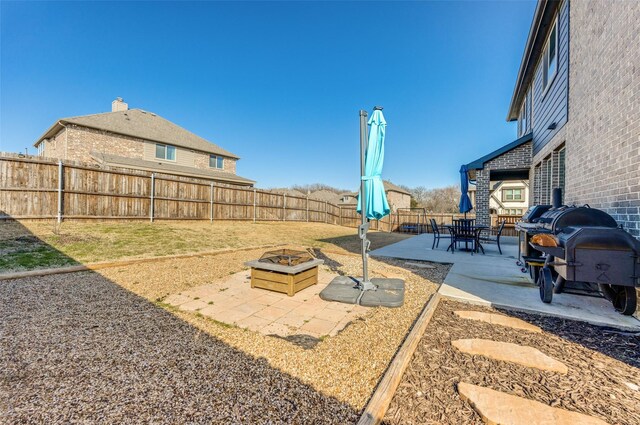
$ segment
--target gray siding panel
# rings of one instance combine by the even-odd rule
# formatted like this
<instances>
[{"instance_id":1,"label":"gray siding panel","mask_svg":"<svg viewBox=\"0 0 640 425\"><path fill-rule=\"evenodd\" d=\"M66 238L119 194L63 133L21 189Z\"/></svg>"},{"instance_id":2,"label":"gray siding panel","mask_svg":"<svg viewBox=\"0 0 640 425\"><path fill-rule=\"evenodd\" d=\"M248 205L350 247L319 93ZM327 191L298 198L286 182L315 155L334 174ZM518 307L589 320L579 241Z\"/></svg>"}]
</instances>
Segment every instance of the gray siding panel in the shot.
<instances>
[{"instance_id":1,"label":"gray siding panel","mask_svg":"<svg viewBox=\"0 0 640 425\"><path fill-rule=\"evenodd\" d=\"M541 59L536 68L533 84L533 106L532 111L533 117L532 121L533 141L533 155L537 154L558 132L567 123L568 109L567 101L568 97L569 35L569 2L565 0L561 6L557 17L558 27L558 69L549 89L543 96L542 78L543 74L543 63ZM549 124L556 122L556 129L548 130Z\"/></svg>"}]
</instances>

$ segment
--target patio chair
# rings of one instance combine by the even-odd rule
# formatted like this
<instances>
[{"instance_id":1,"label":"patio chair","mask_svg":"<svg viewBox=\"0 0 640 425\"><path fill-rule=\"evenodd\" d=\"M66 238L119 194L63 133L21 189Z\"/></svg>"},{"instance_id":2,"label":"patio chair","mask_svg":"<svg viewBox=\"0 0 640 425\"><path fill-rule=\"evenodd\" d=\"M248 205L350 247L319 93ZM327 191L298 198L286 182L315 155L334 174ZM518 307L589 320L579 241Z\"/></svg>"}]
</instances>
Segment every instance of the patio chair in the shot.
<instances>
[{"instance_id":1,"label":"patio chair","mask_svg":"<svg viewBox=\"0 0 640 425\"><path fill-rule=\"evenodd\" d=\"M468 252L469 250L472 254L476 249L477 235L475 229L471 220L453 220L453 225L449 228L451 235L452 242L451 243L447 250L451 249L454 252L458 244L464 243ZM471 249L467 248L470 243L471 245Z\"/></svg>"},{"instance_id":2,"label":"patio chair","mask_svg":"<svg viewBox=\"0 0 640 425\"><path fill-rule=\"evenodd\" d=\"M479 240L482 242L496 242L500 255L502 255L500 244L500 240L501 234L505 226L506 220L502 220L501 224L496 228L488 229L489 235L485 236L480 235Z\"/></svg>"},{"instance_id":3,"label":"patio chair","mask_svg":"<svg viewBox=\"0 0 640 425\"><path fill-rule=\"evenodd\" d=\"M440 239L451 239L451 235L442 235L434 218L430 219L430 224L433 231L434 237L432 248L433 251L433 249L438 247Z\"/></svg>"}]
</instances>

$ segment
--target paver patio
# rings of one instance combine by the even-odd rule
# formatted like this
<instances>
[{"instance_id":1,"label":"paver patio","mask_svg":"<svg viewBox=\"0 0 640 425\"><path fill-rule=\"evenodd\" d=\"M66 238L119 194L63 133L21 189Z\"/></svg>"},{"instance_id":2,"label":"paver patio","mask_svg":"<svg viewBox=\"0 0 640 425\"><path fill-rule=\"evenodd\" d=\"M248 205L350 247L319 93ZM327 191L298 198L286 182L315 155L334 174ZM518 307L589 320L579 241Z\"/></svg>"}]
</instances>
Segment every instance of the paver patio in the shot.
<instances>
[{"instance_id":1,"label":"paver patio","mask_svg":"<svg viewBox=\"0 0 640 425\"><path fill-rule=\"evenodd\" d=\"M327 336L335 336L351 322L365 315L368 309L361 306L330 302L320 299L319 294L336 275L322 265L319 269L318 283L301 291L290 297L286 294L250 287L250 270L238 272L221 281L204 285L166 297L165 302L182 310L196 312L219 322L244 328L264 334L285 337L296 335L306 335L316 338Z\"/></svg>"}]
</instances>

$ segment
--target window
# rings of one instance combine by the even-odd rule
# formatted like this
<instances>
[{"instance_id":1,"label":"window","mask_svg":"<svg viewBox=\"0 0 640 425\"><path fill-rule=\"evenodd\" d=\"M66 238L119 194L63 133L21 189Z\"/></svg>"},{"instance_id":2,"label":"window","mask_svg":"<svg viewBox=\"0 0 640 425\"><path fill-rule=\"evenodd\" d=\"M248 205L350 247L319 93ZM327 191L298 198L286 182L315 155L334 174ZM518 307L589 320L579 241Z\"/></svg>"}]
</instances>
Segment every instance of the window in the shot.
<instances>
[{"instance_id":1,"label":"window","mask_svg":"<svg viewBox=\"0 0 640 425\"><path fill-rule=\"evenodd\" d=\"M520 111L519 119L519 123L518 136L520 137L529 132L531 128L531 124L530 120L531 114L531 101L530 90L528 90L523 101Z\"/></svg>"},{"instance_id":2,"label":"window","mask_svg":"<svg viewBox=\"0 0 640 425\"><path fill-rule=\"evenodd\" d=\"M558 155L558 185L562 190L562 195L564 200L565 188L565 166L566 148L564 147L559 150Z\"/></svg>"},{"instance_id":3,"label":"window","mask_svg":"<svg viewBox=\"0 0 640 425\"><path fill-rule=\"evenodd\" d=\"M558 48L557 25L557 19L552 26L547 43L543 51L543 92L546 92L557 71L558 61Z\"/></svg>"},{"instance_id":4,"label":"window","mask_svg":"<svg viewBox=\"0 0 640 425\"><path fill-rule=\"evenodd\" d=\"M214 155L210 155L209 162L209 164L210 168L214 168L223 169L224 163L224 158L219 156Z\"/></svg>"},{"instance_id":5,"label":"window","mask_svg":"<svg viewBox=\"0 0 640 425\"><path fill-rule=\"evenodd\" d=\"M522 201L523 199L523 189L521 188L513 188L511 189L503 189L502 192L502 200L505 201Z\"/></svg>"},{"instance_id":6,"label":"window","mask_svg":"<svg viewBox=\"0 0 640 425\"><path fill-rule=\"evenodd\" d=\"M39 143L37 148L38 150L38 156L43 156L44 154L45 143L48 141L45 139L40 144Z\"/></svg>"},{"instance_id":7,"label":"window","mask_svg":"<svg viewBox=\"0 0 640 425\"><path fill-rule=\"evenodd\" d=\"M542 199L545 204L551 204L552 180L552 161L550 156L543 161L543 168L542 175L543 173L542 192Z\"/></svg>"},{"instance_id":8,"label":"window","mask_svg":"<svg viewBox=\"0 0 640 425\"><path fill-rule=\"evenodd\" d=\"M156 144L156 149L155 158L159 159L171 161L175 161L176 152L176 148L173 146L161 144Z\"/></svg>"}]
</instances>

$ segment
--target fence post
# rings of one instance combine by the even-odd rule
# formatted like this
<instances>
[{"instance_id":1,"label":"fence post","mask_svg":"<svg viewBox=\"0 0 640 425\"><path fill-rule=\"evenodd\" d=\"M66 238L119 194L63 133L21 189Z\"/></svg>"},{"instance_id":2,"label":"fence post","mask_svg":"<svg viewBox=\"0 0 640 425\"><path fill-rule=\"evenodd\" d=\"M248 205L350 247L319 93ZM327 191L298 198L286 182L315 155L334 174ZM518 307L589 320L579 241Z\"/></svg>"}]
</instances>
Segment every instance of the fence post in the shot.
<instances>
[{"instance_id":1,"label":"fence post","mask_svg":"<svg viewBox=\"0 0 640 425\"><path fill-rule=\"evenodd\" d=\"M151 176L150 198L150 222L154 222L154 205L155 185L155 173L152 173Z\"/></svg>"},{"instance_id":2,"label":"fence post","mask_svg":"<svg viewBox=\"0 0 640 425\"><path fill-rule=\"evenodd\" d=\"M341 226L343 225L342 208L340 205L339 210L339 222Z\"/></svg>"},{"instance_id":3,"label":"fence post","mask_svg":"<svg viewBox=\"0 0 640 425\"><path fill-rule=\"evenodd\" d=\"M328 204L326 200L325 202L325 224L329 223L328 222Z\"/></svg>"},{"instance_id":4,"label":"fence post","mask_svg":"<svg viewBox=\"0 0 640 425\"><path fill-rule=\"evenodd\" d=\"M63 214L63 199L64 173L63 164L61 160L58 163L58 195L57 202L58 200L57 217L57 222L60 223L62 222Z\"/></svg>"},{"instance_id":5,"label":"fence post","mask_svg":"<svg viewBox=\"0 0 640 425\"><path fill-rule=\"evenodd\" d=\"M309 198L307 194L306 201L306 221L309 222Z\"/></svg>"},{"instance_id":6,"label":"fence post","mask_svg":"<svg viewBox=\"0 0 640 425\"><path fill-rule=\"evenodd\" d=\"M286 194L283 194L283 221L286 221Z\"/></svg>"},{"instance_id":7,"label":"fence post","mask_svg":"<svg viewBox=\"0 0 640 425\"><path fill-rule=\"evenodd\" d=\"M214 216L214 186L213 181L210 185L210 222L213 222Z\"/></svg>"},{"instance_id":8,"label":"fence post","mask_svg":"<svg viewBox=\"0 0 640 425\"><path fill-rule=\"evenodd\" d=\"M257 206L256 201L256 190L254 187L253 192L253 221L255 224L256 220L256 210Z\"/></svg>"}]
</instances>

